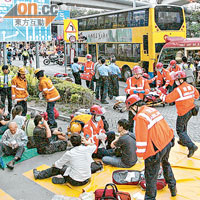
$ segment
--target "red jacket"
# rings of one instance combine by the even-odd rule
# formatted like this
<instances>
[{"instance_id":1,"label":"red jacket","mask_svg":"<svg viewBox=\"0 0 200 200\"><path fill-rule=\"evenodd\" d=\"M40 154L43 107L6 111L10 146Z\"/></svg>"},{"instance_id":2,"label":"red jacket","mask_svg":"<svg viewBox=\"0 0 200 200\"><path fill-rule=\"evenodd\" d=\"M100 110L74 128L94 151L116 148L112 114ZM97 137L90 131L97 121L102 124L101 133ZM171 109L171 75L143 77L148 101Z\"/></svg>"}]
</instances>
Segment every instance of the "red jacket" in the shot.
<instances>
[{"instance_id":1,"label":"red jacket","mask_svg":"<svg viewBox=\"0 0 200 200\"><path fill-rule=\"evenodd\" d=\"M160 95L160 99L164 102L170 103L175 102L177 110L177 114L180 116L186 115L185 114L195 107L194 100L199 98L199 93L197 89L193 86L187 83L188 82L183 82L183 83L173 90L170 94L166 95L165 95L161 93L158 95Z\"/></svg>"},{"instance_id":2,"label":"red jacket","mask_svg":"<svg viewBox=\"0 0 200 200\"><path fill-rule=\"evenodd\" d=\"M148 107L143 105L137 114L134 118L135 124L136 145L137 148L136 153L138 157L143 157L143 159L145 159L156 154L158 152L163 150L169 143L173 138L174 136L173 130L172 130L164 119L162 115L154 108ZM158 148L157 149L156 151L154 147Z\"/></svg>"}]
</instances>

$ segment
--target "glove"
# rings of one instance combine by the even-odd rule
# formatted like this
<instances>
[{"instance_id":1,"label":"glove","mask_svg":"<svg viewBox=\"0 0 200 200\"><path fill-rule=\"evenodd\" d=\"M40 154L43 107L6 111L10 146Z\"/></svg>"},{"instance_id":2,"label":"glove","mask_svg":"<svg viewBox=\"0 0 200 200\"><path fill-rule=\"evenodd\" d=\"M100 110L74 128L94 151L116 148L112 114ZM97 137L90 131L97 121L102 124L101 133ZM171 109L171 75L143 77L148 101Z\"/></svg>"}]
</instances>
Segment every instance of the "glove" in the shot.
<instances>
[{"instance_id":1,"label":"glove","mask_svg":"<svg viewBox=\"0 0 200 200\"><path fill-rule=\"evenodd\" d=\"M139 91L138 93L144 94L145 93L144 89L143 91Z\"/></svg>"},{"instance_id":2,"label":"glove","mask_svg":"<svg viewBox=\"0 0 200 200\"><path fill-rule=\"evenodd\" d=\"M134 90L133 93L135 94L140 93L136 90Z\"/></svg>"},{"instance_id":3,"label":"glove","mask_svg":"<svg viewBox=\"0 0 200 200\"><path fill-rule=\"evenodd\" d=\"M108 138L107 137L105 133L100 133L97 135L97 139L104 141Z\"/></svg>"},{"instance_id":4,"label":"glove","mask_svg":"<svg viewBox=\"0 0 200 200\"><path fill-rule=\"evenodd\" d=\"M41 91L39 94L39 99L42 100L43 98L43 93Z\"/></svg>"}]
</instances>

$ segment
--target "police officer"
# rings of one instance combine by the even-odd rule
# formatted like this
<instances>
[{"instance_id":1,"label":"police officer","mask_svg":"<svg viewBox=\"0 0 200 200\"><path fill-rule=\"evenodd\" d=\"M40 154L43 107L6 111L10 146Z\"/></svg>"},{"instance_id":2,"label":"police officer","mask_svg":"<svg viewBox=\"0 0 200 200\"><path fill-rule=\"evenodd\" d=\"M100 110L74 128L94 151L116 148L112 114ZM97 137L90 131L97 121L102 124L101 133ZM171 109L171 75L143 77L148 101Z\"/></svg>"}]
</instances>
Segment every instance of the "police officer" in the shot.
<instances>
[{"instance_id":1,"label":"police officer","mask_svg":"<svg viewBox=\"0 0 200 200\"><path fill-rule=\"evenodd\" d=\"M11 86L11 82L14 75L12 72L10 72L7 65L3 65L2 68L2 72L0 74L0 79L1 95L1 100L3 104L5 104L6 96L8 99L8 110L9 114L11 114L12 106L12 99Z\"/></svg>"},{"instance_id":2,"label":"police officer","mask_svg":"<svg viewBox=\"0 0 200 200\"><path fill-rule=\"evenodd\" d=\"M98 69L98 71L100 75L100 80L101 96L101 103L104 104L109 104L106 100L107 95L108 91L109 83L109 77L110 71L109 67L105 65L105 58L102 58L101 60L101 64L102 64Z\"/></svg>"},{"instance_id":3,"label":"police officer","mask_svg":"<svg viewBox=\"0 0 200 200\"><path fill-rule=\"evenodd\" d=\"M11 82L12 86L11 84L12 97L14 104L21 105L23 108L22 116L26 116L27 110L27 99L29 95L27 89L26 71L24 67L23 67L19 69L17 76L14 77Z\"/></svg>"},{"instance_id":4,"label":"police officer","mask_svg":"<svg viewBox=\"0 0 200 200\"><path fill-rule=\"evenodd\" d=\"M145 171L146 187L145 200L149 199L156 200L156 195L157 189L156 184L158 173L160 169L160 164L162 164L164 178L170 190L172 196L176 196L177 191L176 188L176 181L170 164L168 160L171 148L174 144L174 135L173 131L169 126L162 116L156 109L149 107L145 106L141 99L138 95L132 94L134 95L130 95L126 101L126 105L129 110L135 115L134 119L135 123L135 127L136 145L137 148L136 153L139 158L143 158L145 163Z\"/></svg>"},{"instance_id":5,"label":"police officer","mask_svg":"<svg viewBox=\"0 0 200 200\"><path fill-rule=\"evenodd\" d=\"M194 153L198 148L191 140L187 133L187 125L192 115L197 115L198 110L198 107L195 107L194 100L199 98L199 93L197 89L193 86L187 83L186 80L186 75L184 71L177 71L173 78L174 79L177 86L172 92L167 95L162 94L161 91L158 91L160 96L161 100L168 103L175 102L177 110L178 118L177 116L176 126L176 130L179 137L179 141L178 142L180 145L187 146L188 150L189 150L188 157L192 157Z\"/></svg>"},{"instance_id":6,"label":"police officer","mask_svg":"<svg viewBox=\"0 0 200 200\"><path fill-rule=\"evenodd\" d=\"M75 83L81 85L80 73L79 68L78 62L78 58L75 57L74 60L74 64L73 62L72 69L73 75L75 79Z\"/></svg>"},{"instance_id":7,"label":"police officer","mask_svg":"<svg viewBox=\"0 0 200 200\"><path fill-rule=\"evenodd\" d=\"M56 128L57 126L57 122L56 124L54 113L54 109L56 101L60 99L60 97L59 93L55 87L54 86L51 80L44 75L44 70L38 69L35 70L35 75L39 81L39 89L42 93L42 94L45 98L47 102L47 109L48 119L48 123L51 129L52 128Z\"/></svg>"},{"instance_id":8,"label":"police officer","mask_svg":"<svg viewBox=\"0 0 200 200\"><path fill-rule=\"evenodd\" d=\"M100 77L98 69L101 65L101 62L102 56L100 56L99 55L98 60L95 64L94 66L95 74L96 87L95 90L96 99L99 100L100 86Z\"/></svg>"},{"instance_id":9,"label":"police officer","mask_svg":"<svg viewBox=\"0 0 200 200\"><path fill-rule=\"evenodd\" d=\"M119 84L118 79L121 75L121 73L119 67L115 64L116 60L116 58L114 57L111 58L111 63L108 67L110 68L111 74L110 78L109 91L109 96L111 100L113 97L114 96L119 96Z\"/></svg>"}]
</instances>

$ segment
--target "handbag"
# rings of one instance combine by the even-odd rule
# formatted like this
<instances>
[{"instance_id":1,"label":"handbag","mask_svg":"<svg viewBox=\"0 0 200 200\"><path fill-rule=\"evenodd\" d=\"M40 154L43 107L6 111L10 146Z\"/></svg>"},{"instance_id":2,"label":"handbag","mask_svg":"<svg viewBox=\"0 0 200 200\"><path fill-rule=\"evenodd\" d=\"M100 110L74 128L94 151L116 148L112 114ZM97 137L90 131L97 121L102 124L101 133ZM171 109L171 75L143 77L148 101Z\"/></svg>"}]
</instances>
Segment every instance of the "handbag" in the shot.
<instances>
[{"instance_id":1,"label":"handbag","mask_svg":"<svg viewBox=\"0 0 200 200\"><path fill-rule=\"evenodd\" d=\"M104 189L97 189L95 192L95 200L131 200L131 197L129 193L128 192L124 192L118 191L118 189L116 185L112 183L110 183L106 185ZM113 187L111 188L113 189L108 189L109 186Z\"/></svg>"},{"instance_id":2,"label":"handbag","mask_svg":"<svg viewBox=\"0 0 200 200\"><path fill-rule=\"evenodd\" d=\"M103 169L103 164L99 161L94 161L96 162L92 162L91 165L91 172L92 174L102 169Z\"/></svg>"}]
</instances>

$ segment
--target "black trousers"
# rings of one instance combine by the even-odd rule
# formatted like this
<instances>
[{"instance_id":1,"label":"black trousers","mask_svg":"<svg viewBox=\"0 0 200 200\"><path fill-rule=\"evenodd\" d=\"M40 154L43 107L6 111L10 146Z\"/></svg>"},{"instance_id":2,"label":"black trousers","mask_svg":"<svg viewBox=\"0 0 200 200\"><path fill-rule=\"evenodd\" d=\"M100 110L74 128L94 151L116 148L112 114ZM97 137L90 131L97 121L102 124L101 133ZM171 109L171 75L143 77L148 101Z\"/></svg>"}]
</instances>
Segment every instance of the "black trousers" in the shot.
<instances>
[{"instance_id":1,"label":"black trousers","mask_svg":"<svg viewBox=\"0 0 200 200\"><path fill-rule=\"evenodd\" d=\"M40 172L38 176L38 179L45 179L53 176L60 175L61 175L64 177L65 181L66 182L70 183L73 186L80 186L84 185L88 183L89 179L86 180L82 182L77 181L71 178L70 176L63 176L65 172L67 168L67 166L63 166L63 168L61 169L54 167L49 168L45 170L41 171Z\"/></svg>"},{"instance_id":2,"label":"black trousers","mask_svg":"<svg viewBox=\"0 0 200 200\"><path fill-rule=\"evenodd\" d=\"M16 160L20 160L24 151L25 151L25 148L22 146L18 146L17 148L13 149L12 148L8 146L3 143L0 142L0 156L7 155L5 156L13 155L19 159Z\"/></svg>"},{"instance_id":3,"label":"black trousers","mask_svg":"<svg viewBox=\"0 0 200 200\"><path fill-rule=\"evenodd\" d=\"M73 74L73 75L75 79L75 84L77 84L81 85L81 82L80 73L78 72L74 73Z\"/></svg>"},{"instance_id":4,"label":"black trousers","mask_svg":"<svg viewBox=\"0 0 200 200\"><path fill-rule=\"evenodd\" d=\"M194 144L190 138L187 133L187 126L189 121L192 116L192 110L191 110L183 116L179 116L177 117L176 126L176 130L180 140L184 145L188 147L188 149L191 149L194 145Z\"/></svg>"},{"instance_id":5,"label":"black trousers","mask_svg":"<svg viewBox=\"0 0 200 200\"><path fill-rule=\"evenodd\" d=\"M104 102L106 100L108 92L109 82L109 77L105 76L100 76L100 80L99 78L100 82L100 90L101 98L101 102Z\"/></svg>"},{"instance_id":6,"label":"black trousers","mask_svg":"<svg viewBox=\"0 0 200 200\"><path fill-rule=\"evenodd\" d=\"M157 153L157 154L146 159L145 160L145 171L146 187L145 200L154 200L156 199L157 189L156 185L157 181L158 174L160 169L160 164L162 164L163 172L164 177L166 182L167 183L169 188L174 188L176 185L176 181L170 164L168 160L169 158L170 151L172 146L174 145L173 142L170 142L163 150Z\"/></svg>"},{"instance_id":7,"label":"black trousers","mask_svg":"<svg viewBox=\"0 0 200 200\"><path fill-rule=\"evenodd\" d=\"M1 88L1 100L3 104L5 104L6 96L8 100L8 112L11 113L12 107L12 98L11 87L7 87L9 88Z\"/></svg>"},{"instance_id":8,"label":"black trousers","mask_svg":"<svg viewBox=\"0 0 200 200\"><path fill-rule=\"evenodd\" d=\"M86 80L86 86L93 91L94 91L94 76L93 76L91 81Z\"/></svg>"},{"instance_id":9,"label":"black trousers","mask_svg":"<svg viewBox=\"0 0 200 200\"><path fill-rule=\"evenodd\" d=\"M118 75L111 75L109 78L109 97L112 98L114 96L119 96L119 88Z\"/></svg>"},{"instance_id":10,"label":"black trousers","mask_svg":"<svg viewBox=\"0 0 200 200\"><path fill-rule=\"evenodd\" d=\"M16 105L21 105L23 108L22 116L26 116L27 112L27 101L20 101L19 103L18 101Z\"/></svg>"}]
</instances>

